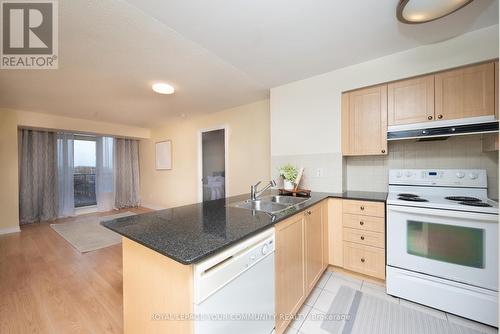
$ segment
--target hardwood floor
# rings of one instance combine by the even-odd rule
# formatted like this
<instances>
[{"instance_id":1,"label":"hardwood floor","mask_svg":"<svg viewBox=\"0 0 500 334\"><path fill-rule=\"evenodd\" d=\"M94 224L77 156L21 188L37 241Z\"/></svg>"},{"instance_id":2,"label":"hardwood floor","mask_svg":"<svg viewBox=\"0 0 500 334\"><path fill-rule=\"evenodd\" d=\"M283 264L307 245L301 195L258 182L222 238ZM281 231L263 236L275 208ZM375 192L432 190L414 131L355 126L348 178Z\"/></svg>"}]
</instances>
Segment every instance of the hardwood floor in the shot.
<instances>
[{"instance_id":1,"label":"hardwood floor","mask_svg":"<svg viewBox=\"0 0 500 334\"><path fill-rule=\"evenodd\" d=\"M122 257L121 244L83 254L76 250L65 240L49 227L50 223L41 223L20 228L22 232L0 236L0 333L119 333L123 333L122 298ZM141 213L151 210L143 208L120 210ZM55 221L59 223L74 220L79 218L71 218ZM120 212L115 211L95 215L103 216Z\"/></svg>"}]
</instances>

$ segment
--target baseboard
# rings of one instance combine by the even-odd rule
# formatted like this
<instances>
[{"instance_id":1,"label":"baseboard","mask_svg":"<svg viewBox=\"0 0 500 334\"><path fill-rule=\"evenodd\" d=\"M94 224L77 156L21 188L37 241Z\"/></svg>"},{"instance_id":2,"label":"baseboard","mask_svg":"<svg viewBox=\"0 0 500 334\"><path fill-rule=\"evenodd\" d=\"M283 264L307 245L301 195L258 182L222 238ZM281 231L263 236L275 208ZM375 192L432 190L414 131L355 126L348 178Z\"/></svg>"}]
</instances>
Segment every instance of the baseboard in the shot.
<instances>
[{"instance_id":1,"label":"baseboard","mask_svg":"<svg viewBox=\"0 0 500 334\"><path fill-rule=\"evenodd\" d=\"M21 231L19 226L14 226L16 227L12 227L4 228L0 229L0 235L5 234L16 233Z\"/></svg>"},{"instance_id":2,"label":"baseboard","mask_svg":"<svg viewBox=\"0 0 500 334\"><path fill-rule=\"evenodd\" d=\"M141 203L140 206L141 207L147 208L153 210L162 210L167 209L167 207L159 205L146 203Z\"/></svg>"}]
</instances>

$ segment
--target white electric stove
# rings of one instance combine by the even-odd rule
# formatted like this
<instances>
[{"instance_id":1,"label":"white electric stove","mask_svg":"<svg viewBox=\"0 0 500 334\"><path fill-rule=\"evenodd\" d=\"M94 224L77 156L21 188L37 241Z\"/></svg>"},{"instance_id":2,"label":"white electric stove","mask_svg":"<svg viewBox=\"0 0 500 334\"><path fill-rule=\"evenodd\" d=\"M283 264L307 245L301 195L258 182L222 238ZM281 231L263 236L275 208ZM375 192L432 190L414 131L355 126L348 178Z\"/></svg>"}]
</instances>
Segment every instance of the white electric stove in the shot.
<instances>
[{"instance_id":1,"label":"white electric stove","mask_svg":"<svg viewBox=\"0 0 500 334\"><path fill-rule=\"evenodd\" d=\"M410 170L389 170L389 192L387 203L387 293L393 295L494 326L498 326L498 203L487 198L487 178L485 170L429 170L414 169Z\"/></svg>"}]
</instances>

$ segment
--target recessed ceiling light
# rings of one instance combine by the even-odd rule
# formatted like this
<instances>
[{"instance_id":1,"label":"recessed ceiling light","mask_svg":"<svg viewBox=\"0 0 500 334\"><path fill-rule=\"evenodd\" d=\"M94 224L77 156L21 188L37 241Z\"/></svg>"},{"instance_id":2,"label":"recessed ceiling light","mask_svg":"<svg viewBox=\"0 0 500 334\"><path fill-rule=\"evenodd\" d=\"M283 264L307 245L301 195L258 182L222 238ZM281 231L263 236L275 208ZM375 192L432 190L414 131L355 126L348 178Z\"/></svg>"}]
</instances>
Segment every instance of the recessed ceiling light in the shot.
<instances>
[{"instance_id":1,"label":"recessed ceiling light","mask_svg":"<svg viewBox=\"0 0 500 334\"><path fill-rule=\"evenodd\" d=\"M160 94L173 94L175 90L172 86L166 83L154 83L152 86L153 91L154 91Z\"/></svg>"},{"instance_id":2,"label":"recessed ceiling light","mask_svg":"<svg viewBox=\"0 0 500 334\"><path fill-rule=\"evenodd\" d=\"M458 10L471 3L474 0L400 0L396 11L398 20L404 23L411 24L424 23L438 19L448 15Z\"/></svg>"}]
</instances>

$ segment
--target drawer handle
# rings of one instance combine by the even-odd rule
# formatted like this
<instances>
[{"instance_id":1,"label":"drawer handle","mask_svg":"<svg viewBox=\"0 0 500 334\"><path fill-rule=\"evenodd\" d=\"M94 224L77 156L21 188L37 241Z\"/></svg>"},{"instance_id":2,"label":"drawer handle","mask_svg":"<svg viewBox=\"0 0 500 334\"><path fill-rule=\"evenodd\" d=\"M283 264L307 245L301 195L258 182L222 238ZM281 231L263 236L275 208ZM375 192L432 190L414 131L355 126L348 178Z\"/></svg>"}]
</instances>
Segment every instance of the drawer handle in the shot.
<instances>
[{"instance_id":1,"label":"drawer handle","mask_svg":"<svg viewBox=\"0 0 500 334\"><path fill-rule=\"evenodd\" d=\"M311 215L313 213L311 211L307 211L305 212L307 215Z\"/></svg>"},{"instance_id":2,"label":"drawer handle","mask_svg":"<svg viewBox=\"0 0 500 334\"><path fill-rule=\"evenodd\" d=\"M364 206L360 206L360 210L364 211L363 210L366 208Z\"/></svg>"},{"instance_id":3,"label":"drawer handle","mask_svg":"<svg viewBox=\"0 0 500 334\"><path fill-rule=\"evenodd\" d=\"M363 258L361 258L361 262L364 263L365 261L365 259Z\"/></svg>"},{"instance_id":4,"label":"drawer handle","mask_svg":"<svg viewBox=\"0 0 500 334\"><path fill-rule=\"evenodd\" d=\"M365 224L363 223L365 222L361 221L358 223L362 226Z\"/></svg>"},{"instance_id":5,"label":"drawer handle","mask_svg":"<svg viewBox=\"0 0 500 334\"><path fill-rule=\"evenodd\" d=\"M365 240L365 237L363 236L360 237L361 240Z\"/></svg>"}]
</instances>

